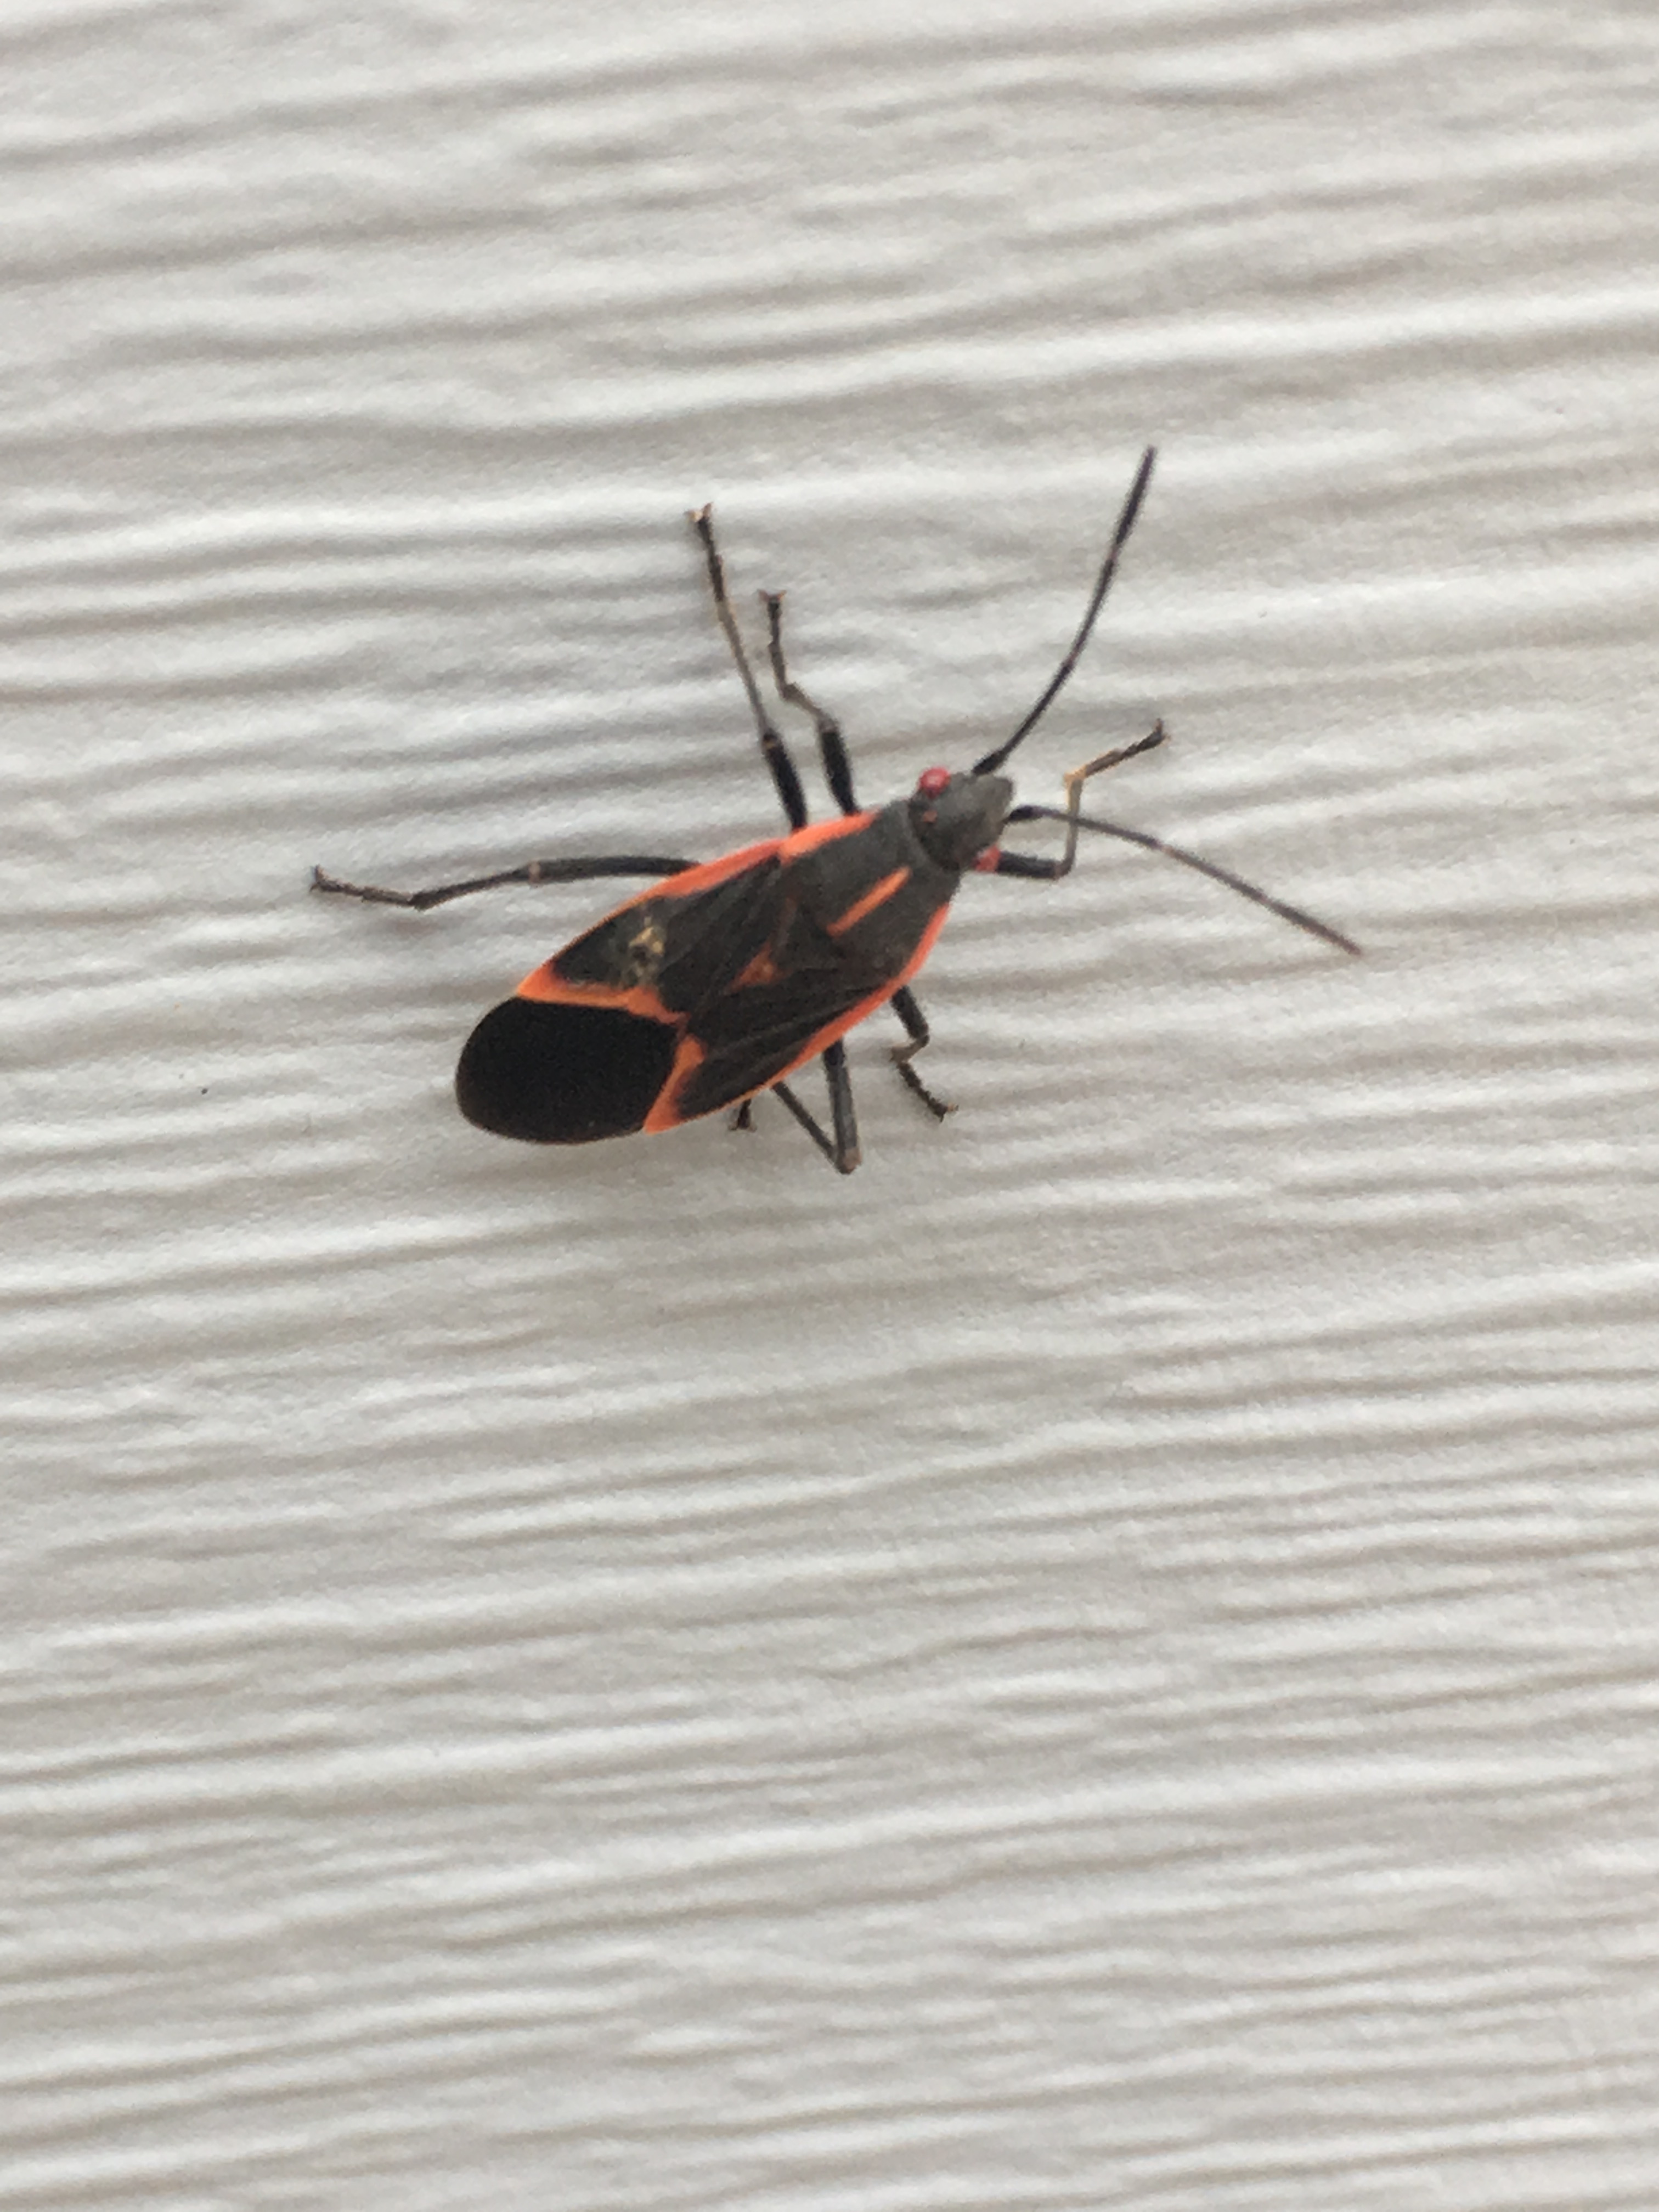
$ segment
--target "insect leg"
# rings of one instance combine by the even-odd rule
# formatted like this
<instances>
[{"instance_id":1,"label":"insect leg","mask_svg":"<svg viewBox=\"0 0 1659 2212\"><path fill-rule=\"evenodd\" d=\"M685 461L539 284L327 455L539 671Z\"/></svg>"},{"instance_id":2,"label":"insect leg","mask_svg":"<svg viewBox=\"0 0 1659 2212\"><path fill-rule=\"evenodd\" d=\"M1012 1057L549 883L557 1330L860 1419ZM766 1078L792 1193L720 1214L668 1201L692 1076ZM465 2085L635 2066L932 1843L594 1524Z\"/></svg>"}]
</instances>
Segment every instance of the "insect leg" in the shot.
<instances>
[{"instance_id":1,"label":"insect leg","mask_svg":"<svg viewBox=\"0 0 1659 2212\"><path fill-rule=\"evenodd\" d=\"M861 1155L844 1046L839 1039L829 1045L821 1057L830 1095L835 1146L835 1164L842 1173L849 1174L859 1165Z\"/></svg>"},{"instance_id":2,"label":"insect leg","mask_svg":"<svg viewBox=\"0 0 1659 2212\"><path fill-rule=\"evenodd\" d=\"M459 897L505 884L567 883L610 877L661 877L677 874L697 864L672 856L629 854L532 861L520 867L480 878L432 887L411 893L347 883L327 875L320 867L314 868L312 888L319 891L422 911Z\"/></svg>"},{"instance_id":3,"label":"insect leg","mask_svg":"<svg viewBox=\"0 0 1659 2212\"><path fill-rule=\"evenodd\" d=\"M956 1109L952 1104L938 1097L924 1084L911 1064L915 1055L930 1042L930 1030L924 1014L908 987L901 987L888 1001L908 1033L908 1043L890 1048L894 1066L907 1086L939 1121Z\"/></svg>"},{"instance_id":4,"label":"insect leg","mask_svg":"<svg viewBox=\"0 0 1659 2212\"><path fill-rule=\"evenodd\" d=\"M1063 813L1060 809L1020 806L1012 809L1006 820L1059 819L1066 823L1067 836L1064 851L1060 858L1000 853L994 872L1042 880L1058 880L1069 873L1074 865L1079 832L1083 824L1079 811L1083 785L1092 777L1151 750L1165 741L1166 734L1161 720L1146 736L1127 745L1110 750L1064 776L1067 803ZM1137 836L1133 842L1147 842Z\"/></svg>"},{"instance_id":5,"label":"insect leg","mask_svg":"<svg viewBox=\"0 0 1659 2212\"><path fill-rule=\"evenodd\" d=\"M838 1041L827 1047L822 1057L830 1091L833 1137L828 1135L786 1083L775 1083L770 1087L830 1163L842 1174L851 1174L861 1159L849 1079L846 1068L844 1046Z\"/></svg>"},{"instance_id":6,"label":"insect leg","mask_svg":"<svg viewBox=\"0 0 1659 2212\"><path fill-rule=\"evenodd\" d=\"M763 591L760 596L768 611L769 657L775 681L781 698L811 715L815 726L825 779L843 816L859 811L854 792L850 762L838 720L820 707L787 674L781 640L782 594Z\"/></svg>"},{"instance_id":7,"label":"insect leg","mask_svg":"<svg viewBox=\"0 0 1659 2212\"><path fill-rule=\"evenodd\" d=\"M728 600L722 560L716 545L711 519L712 508L707 505L690 515L703 550L716 617L726 637L755 719L761 748L791 829L804 827L809 817L803 787L783 739L768 715L743 647Z\"/></svg>"},{"instance_id":8,"label":"insect leg","mask_svg":"<svg viewBox=\"0 0 1659 2212\"><path fill-rule=\"evenodd\" d=\"M1068 803L1065 810L1026 804L1012 808L1006 819L1009 822L1049 819L1063 822L1067 830L1066 848L1059 860L999 852L994 872L1053 881L1068 873L1073 864L1079 832L1085 829L1119 838L1188 866L1339 950L1358 957L1362 950L1355 941L1304 909L1280 900L1237 874L1190 851L1142 830L1080 813L1081 788L1089 777L1127 755L1105 755L1065 776ZM1143 750L1163 735L1161 724L1140 746L1128 750Z\"/></svg>"},{"instance_id":9,"label":"insect leg","mask_svg":"<svg viewBox=\"0 0 1659 2212\"><path fill-rule=\"evenodd\" d=\"M791 830L805 827L808 817L803 787L782 738L767 714L741 641L729 602L722 560L715 542L709 505L690 514L703 549L714 609L754 714L762 750ZM834 1134L831 1139L785 1084L772 1085L788 1109L840 1172L849 1175L860 1164L860 1153L843 1047L837 1040L821 1055L830 1093ZM788 683L778 637L778 610L772 594L768 597L774 671L783 695L814 716L827 780L843 813L854 812L850 770L838 726Z\"/></svg>"}]
</instances>

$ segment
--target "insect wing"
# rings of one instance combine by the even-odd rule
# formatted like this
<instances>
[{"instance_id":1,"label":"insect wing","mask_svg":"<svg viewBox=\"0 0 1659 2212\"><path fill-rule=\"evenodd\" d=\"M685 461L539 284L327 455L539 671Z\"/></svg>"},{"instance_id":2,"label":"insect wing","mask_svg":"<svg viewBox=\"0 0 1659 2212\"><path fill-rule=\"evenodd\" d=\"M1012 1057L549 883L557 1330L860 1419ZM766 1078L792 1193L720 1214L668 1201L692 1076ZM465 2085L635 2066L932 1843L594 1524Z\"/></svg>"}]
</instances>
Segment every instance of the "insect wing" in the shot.
<instances>
[{"instance_id":1,"label":"insect wing","mask_svg":"<svg viewBox=\"0 0 1659 2212\"><path fill-rule=\"evenodd\" d=\"M456 1100L464 1116L477 1127L496 1134L543 1144L577 1144L638 1131L673 1066L678 1039L675 1027L614 1006L514 996L498 1005L477 1024L462 1051L455 1078Z\"/></svg>"},{"instance_id":2,"label":"insect wing","mask_svg":"<svg viewBox=\"0 0 1659 2212\"><path fill-rule=\"evenodd\" d=\"M781 852L781 895L772 929L764 945L724 991L711 994L690 1018L673 1073L643 1126L662 1130L739 1100L788 1075L876 1010L923 963L943 922L956 876L927 866L906 830L902 805L805 828L785 841Z\"/></svg>"},{"instance_id":3,"label":"insect wing","mask_svg":"<svg viewBox=\"0 0 1659 2212\"><path fill-rule=\"evenodd\" d=\"M817 972L784 971L775 980L750 981L701 1009L688 1030L672 1075L643 1126L657 1132L732 1104L783 1078L884 1002L894 987L884 981L873 991L863 979L850 979L842 967Z\"/></svg>"},{"instance_id":4,"label":"insect wing","mask_svg":"<svg viewBox=\"0 0 1659 2212\"><path fill-rule=\"evenodd\" d=\"M517 993L480 1020L463 1051L455 1077L458 1102L467 1120L490 1132L542 1144L581 1143L640 1130L670 1077L691 1013L711 994L718 996L757 955L775 927L781 904L775 839L672 877L627 902L525 978Z\"/></svg>"}]
</instances>

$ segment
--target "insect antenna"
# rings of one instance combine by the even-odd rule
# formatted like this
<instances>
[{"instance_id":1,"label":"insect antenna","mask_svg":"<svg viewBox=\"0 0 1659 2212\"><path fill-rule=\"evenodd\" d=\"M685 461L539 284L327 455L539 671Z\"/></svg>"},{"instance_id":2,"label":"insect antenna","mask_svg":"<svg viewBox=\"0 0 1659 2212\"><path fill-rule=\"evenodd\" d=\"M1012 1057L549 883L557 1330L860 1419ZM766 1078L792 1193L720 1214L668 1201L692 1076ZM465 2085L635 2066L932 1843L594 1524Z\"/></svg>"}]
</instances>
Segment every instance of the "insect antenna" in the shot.
<instances>
[{"instance_id":1,"label":"insect antenna","mask_svg":"<svg viewBox=\"0 0 1659 2212\"><path fill-rule=\"evenodd\" d=\"M1132 530L1149 484L1156 457L1156 447L1148 447L1143 455L1079 628L1051 680L1024 718L1004 742L974 763L973 774L989 774L1000 769L1044 714L1071 675L1085 647L1112 580L1121 551Z\"/></svg>"},{"instance_id":2,"label":"insect antenna","mask_svg":"<svg viewBox=\"0 0 1659 2212\"><path fill-rule=\"evenodd\" d=\"M1041 819L1064 823L1069 830L1066 860L1056 865L1067 866L1078 830L1087 830L1114 836L1173 860L1219 884L1342 951L1358 957L1363 949L1352 939L1301 908L1279 899L1230 870L1187 849L1133 827L1065 809L1025 803L1013 807L1006 819L1009 823Z\"/></svg>"}]
</instances>

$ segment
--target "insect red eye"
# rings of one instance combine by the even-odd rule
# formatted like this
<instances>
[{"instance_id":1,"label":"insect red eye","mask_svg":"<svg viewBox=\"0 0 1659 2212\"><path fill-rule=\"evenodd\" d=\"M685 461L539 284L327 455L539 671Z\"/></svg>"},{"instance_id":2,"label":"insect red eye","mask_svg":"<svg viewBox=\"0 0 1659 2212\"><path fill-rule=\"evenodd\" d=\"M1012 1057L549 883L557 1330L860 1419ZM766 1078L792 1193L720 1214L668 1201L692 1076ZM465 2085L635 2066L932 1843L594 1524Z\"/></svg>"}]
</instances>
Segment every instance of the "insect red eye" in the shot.
<instances>
[{"instance_id":1,"label":"insect red eye","mask_svg":"<svg viewBox=\"0 0 1659 2212\"><path fill-rule=\"evenodd\" d=\"M951 772L943 767L933 767L924 771L919 778L916 788L919 794L929 798L936 798L944 793L951 780Z\"/></svg>"}]
</instances>

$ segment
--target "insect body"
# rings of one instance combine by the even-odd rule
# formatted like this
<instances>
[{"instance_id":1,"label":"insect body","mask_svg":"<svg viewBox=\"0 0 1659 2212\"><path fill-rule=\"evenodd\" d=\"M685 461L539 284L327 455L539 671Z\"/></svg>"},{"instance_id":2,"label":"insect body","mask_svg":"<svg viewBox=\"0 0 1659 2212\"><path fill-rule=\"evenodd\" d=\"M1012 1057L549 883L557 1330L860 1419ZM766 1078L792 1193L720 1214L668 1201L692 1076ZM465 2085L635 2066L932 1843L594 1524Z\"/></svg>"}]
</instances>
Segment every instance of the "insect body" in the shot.
<instances>
[{"instance_id":1,"label":"insect body","mask_svg":"<svg viewBox=\"0 0 1659 2212\"><path fill-rule=\"evenodd\" d=\"M477 1025L460 1057L455 1085L462 1113L481 1128L530 1141L564 1145L676 1126L773 1090L837 1170L850 1173L860 1158L842 1037L883 1005L890 1005L908 1033L892 1057L907 1085L936 1116L947 1113L910 1064L928 1041L927 1025L908 986L929 954L966 871L1055 880L1070 872L1083 829L1124 838L1194 867L1347 952L1358 950L1346 937L1219 867L1146 833L1080 812L1081 789L1090 777L1163 741L1162 725L1136 744L1097 757L1067 776L1066 808L1013 804L1013 784L999 771L1061 688L1083 651L1149 483L1155 454L1144 455L1075 639L1037 702L1009 738L962 774L930 767L909 795L874 811L859 808L840 726L789 678L782 651L781 598L766 593L771 667L781 696L813 718L825 777L841 816L810 825L799 777L762 700L732 616L708 508L695 514L718 618L731 647L789 832L703 865L664 855L626 854L550 860L411 894L346 884L315 871L317 890L421 909L501 884L567 882L623 875L661 877L542 964ZM1055 857L1002 852L997 842L1006 824L1042 818L1066 824L1065 848ZM786 1079L814 1056L824 1061L832 1119L826 1133Z\"/></svg>"}]
</instances>

